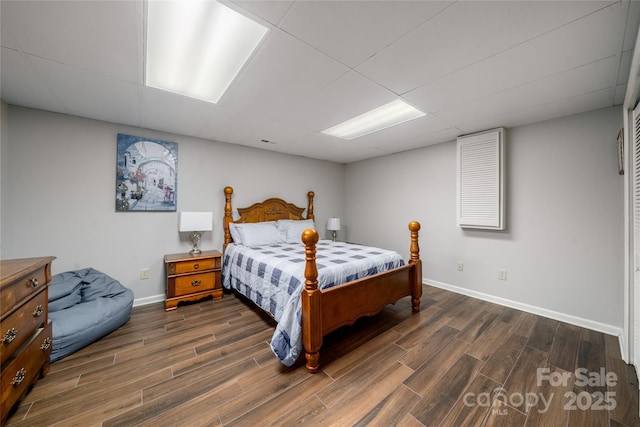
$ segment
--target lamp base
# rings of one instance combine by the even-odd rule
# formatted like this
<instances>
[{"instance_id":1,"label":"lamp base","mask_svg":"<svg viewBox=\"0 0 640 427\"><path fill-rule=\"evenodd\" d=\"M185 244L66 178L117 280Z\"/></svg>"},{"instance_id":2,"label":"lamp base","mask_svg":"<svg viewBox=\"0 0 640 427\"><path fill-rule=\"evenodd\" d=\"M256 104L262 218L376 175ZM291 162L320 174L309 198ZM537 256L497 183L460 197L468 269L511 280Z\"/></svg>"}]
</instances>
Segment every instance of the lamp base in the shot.
<instances>
[{"instance_id":1,"label":"lamp base","mask_svg":"<svg viewBox=\"0 0 640 427\"><path fill-rule=\"evenodd\" d=\"M198 247L198 246L200 242L202 233L200 232L194 231L193 233L192 231L190 236L193 246L192 250L189 253L193 255L196 255L201 253L202 252Z\"/></svg>"},{"instance_id":2,"label":"lamp base","mask_svg":"<svg viewBox=\"0 0 640 427\"><path fill-rule=\"evenodd\" d=\"M333 231L332 232L332 236L333 242L337 242L336 241L337 232L335 230Z\"/></svg>"}]
</instances>

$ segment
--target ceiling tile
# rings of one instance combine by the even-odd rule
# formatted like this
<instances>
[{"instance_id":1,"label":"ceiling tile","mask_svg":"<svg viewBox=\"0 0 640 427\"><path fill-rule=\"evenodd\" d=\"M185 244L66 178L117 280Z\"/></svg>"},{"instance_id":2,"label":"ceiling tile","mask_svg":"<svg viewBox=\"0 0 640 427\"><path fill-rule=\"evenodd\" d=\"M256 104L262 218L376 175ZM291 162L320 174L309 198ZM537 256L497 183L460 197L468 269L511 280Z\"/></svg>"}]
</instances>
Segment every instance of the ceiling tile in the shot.
<instances>
[{"instance_id":1,"label":"ceiling tile","mask_svg":"<svg viewBox=\"0 0 640 427\"><path fill-rule=\"evenodd\" d=\"M236 144L242 144L255 133L269 124L270 120L261 117L256 115L248 115L229 108L213 104L210 105L210 115L203 125L196 136L201 138Z\"/></svg>"},{"instance_id":2,"label":"ceiling tile","mask_svg":"<svg viewBox=\"0 0 640 427\"><path fill-rule=\"evenodd\" d=\"M463 126L469 121L506 115L513 111L523 110L550 102L573 97L593 90L593 88L600 89L610 87L612 73L616 75L618 64L618 59L615 55L611 57L577 68L504 91L461 105L450 108L437 113L438 117L457 126ZM600 107L601 108L613 105L613 96L608 102Z\"/></svg>"},{"instance_id":3,"label":"ceiling tile","mask_svg":"<svg viewBox=\"0 0 640 427\"><path fill-rule=\"evenodd\" d=\"M145 86L140 88L140 126L147 128L169 132L193 136L197 135L207 119L212 115L212 104L207 102L191 98Z\"/></svg>"},{"instance_id":4,"label":"ceiling tile","mask_svg":"<svg viewBox=\"0 0 640 427\"><path fill-rule=\"evenodd\" d=\"M42 80L36 69L26 56L16 51L3 47L1 54L0 61L2 69L0 74L1 80L0 86L1 90L0 95L1 99L9 104L68 114L63 105L55 97L52 91L49 90Z\"/></svg>"},{"instance_id":5,"label":"ceiling tile","mask_svg":"<svg viewBox=\"0 0 640 427\"><path fill-rule=\"evenodd\" d=\"M35 57L29 57L44 78L45 84L63 104L67 113L78 116L135 126L139 126L138 87L133 84L62 64Z\"/></svg>"},{"instance_id":6,"label":"ceiling tile","mask_svg":"<svg viewBox=\"0 0 640 427\"><path fill-rule=\"evenodd\" d=\"M609 87L568 98L564 98L527 108L513 111L503 115L490 118L471 118L465 124L460 126L464 133L476 132L502 126L507 127L514 127L581 113L599 109L611 102L613 95L613 90Z\"/></svg>"},{"instance_id":7,"label":"ceiling tile","mask_svg":"<svg viewBox=\"0 0 640 427\"><path fill-rule=\"evenodd\" d=\"M269 23L276 26L295 1L283 0L264 0L240 1L232 0L231 3L232 3Z\"/></svg>"},{"instance_id":8,"label":"ceiling tile","mask_svg":"<svg viewBox=\"0 0 640 427\"><path fill-rule=\"evenodd\" d=\"M481 2L457 2L407 36L382 51L357 67L358 71L399 94L403 94L420 86L510 48L597 10L610 2Z\"/></svg>"},{"instance_id":9,"label":"ceiling tile","mask_svg":"<svg viewBox=\"0 0 640 427\"><path fill-rule=\"evenodd\" d=\"M347 142L353 142L364 147L377 147L384 146L389 147L396 143L421 137L448 129L452 128L451 124L447 123L439 118L432 115L427 115L422 117L366 135Z\"/></svg>"},{"instance_id":10,"label":"ceiling tile","mask_svg":"<svg viewBox=\"0 0 640 427\"><path fill-rule=\"evenodd\" d=\"M345 67L281 31L274 29L268 35L258 51L222 98L220 104L248 115L259 114L268 119L274 119L290 109L292 105L300 104L305 98L329 84L347 71Z\"/></svg>"},{"instance_id":11,"label":"ceiling tile","mask_svg":"<svg viewBox=\"0 0 640 427\"><path fill-rule=\"evenodd\" d=\"M624 101L626 93L627 88L627 84L625 83L616 86L614 97L614 105L622 105Z\"/></svg>"},{"instance_id":12,"label":"ceiling tile","mask_svg":"<svg viewBox=\"0 0 640 427\"><path fill-rule=\"evenodd\" d=\"M279 117L281 121L317 131L323 130L397 99L396 95L371 81L354 72L348 72L330 84L306 98L300 104L292 106L286 113Z\"/></svg>"},{"instance_id":13,"label":"ceiling tile","mask_svg":"<svg viewBox=\"0 0 640 427\"><path fill-rule=\"evenodd\" d=\"M47 1L2 1L1 25L3 30L10 34L11 38L23 52L36 56L135 83L139 82L141 74L142 42L141 36L142 22L142 0L130 1L71 1L67 2Z\"/></svg>"},{"instance_id":14,"label":"ceiling tile","mask_svg":"<svg viewBox=\"0 0 640 427\"><path fill-rule=\"evenodd\" d=\"M243 143L243 144L265 149L271 148L276 149L265 144L284 146L295 142L313 133L313 131L300 126L294 126L277 121L272 121L264 126L255 129L255 130Z\"/></svg>"},{"instance_id":15,"label":"ceiling tile","mask_svg":"<svg viewBox=\"0 0 640 427\"><path fill-rule=\"evenodd\" d=\"M12 39L8 32L6 31L4 27L0 27L0 33L1 37L0 38L1 46L9 48L13 50L19 50L18 46L17 45Z\"/></svg>"},{"instance_id":16,"label":"ceiling tile","mask_svg":"<svg viewBox=\"0 0 640 427\"><path fill-rule=\"evenodd\" d=\"M626 14L627 18L625 26L625 30L624 43L622 47L622 51L626 51L634 49L639 28L638 27L638 23L640 20L640 2L635 0L633 1L623 1L623 6L628 5L628 10Z\"/></svg>"},{"instance_id":17,"label":"ceiling tile","mask_svg":"<svg viewBox=\"0 0 640 427\"><path fill-rule=\"evenodd\" d=\"M622 53L620 63L620 65L616 82L619 84L625 84L628 82L629 74L631 66L633 51L627 51Z\"/></svg>"},{"instance_id":18,"label":"ceiling tile","mask_svg":"<svg viewBox=\"0 0 640 427\"><path fill-rule=\"evenodd\" d=\"M290 154L298 155L341 163L347 163L365 158L376 157L386 154L375 148L363 148L359 144L318 133L315 133L301 139L295 143L286 146L286 152Z\"/></svg>"},{"instance_id":19,"label":"ceiling tile","mask_svg":"<svg viewBox=\"0 0 640 427\"><path fill-rule=\"evenodd\" d=\"M426 111L434 113L458 105L556 74L620 53L620 46L622 42L622 31L610 32L610 27L623 28L625 20L622 6L616 5L583 18L464 68L434 81L404 95L407 99ZM557 46L572 46L572 49L558 49Z\"/></svg>"},{"instance_id":20,"label":"ceiling tile","mask_svg":"<svg viewBox=\"0 0 640 427\"><path fill-rule=\"evenodd\" d=\"M450 1L338 1L328 8L323 1L297 1L290 9L280 24L281 28L296 37L350 67L356 66L452 4Z\"/></svg>"},{"instance_id":21,"label":"ceiling tile","mask_svg":"<svg viewBox=\"0 0 640 427\"><path fill-rule=\"evenodd\" d=\"M456 137L463 133L457 128L450 127L439 131L427 134L417 135L401 141L391 142L387 144L379 145L376 148L381 151L389 154L416 149L448 141L456 140Z\"/></svg>"}]
</instances>

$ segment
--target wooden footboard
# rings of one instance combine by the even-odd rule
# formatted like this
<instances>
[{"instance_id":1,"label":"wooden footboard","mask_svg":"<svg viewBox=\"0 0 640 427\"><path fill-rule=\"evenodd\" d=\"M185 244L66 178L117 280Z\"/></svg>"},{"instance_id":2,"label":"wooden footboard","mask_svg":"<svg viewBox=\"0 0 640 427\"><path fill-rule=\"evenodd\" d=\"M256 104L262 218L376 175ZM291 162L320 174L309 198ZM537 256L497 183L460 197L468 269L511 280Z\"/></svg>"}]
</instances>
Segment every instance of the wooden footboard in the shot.
<instances>
[{"instance_id":1,"label":"wooden footboard","mask_svg":"<svg viewBox=\"0 0 640 427\"><path fill-rule=\"evenodd\" d=\"M316 264L316 246L319 236L314 229L305 230L302 236L306 255L305 280L305 288L302 294L302 321L303 333L302 340L305 351L307 370L312 373L317 372L319 365L319 353L324 336L342 326L352 324L359 318L376 314L389 304L395 303L398 299L411 295L413 312L419 312L422 292L422 282L421 261L419 256L418 233L421 225L415 221L408 224L411 234L410 259L408 264L399 268L354 281L323 291L318 289L318 274Z\"/></svg>"}]
</instances>

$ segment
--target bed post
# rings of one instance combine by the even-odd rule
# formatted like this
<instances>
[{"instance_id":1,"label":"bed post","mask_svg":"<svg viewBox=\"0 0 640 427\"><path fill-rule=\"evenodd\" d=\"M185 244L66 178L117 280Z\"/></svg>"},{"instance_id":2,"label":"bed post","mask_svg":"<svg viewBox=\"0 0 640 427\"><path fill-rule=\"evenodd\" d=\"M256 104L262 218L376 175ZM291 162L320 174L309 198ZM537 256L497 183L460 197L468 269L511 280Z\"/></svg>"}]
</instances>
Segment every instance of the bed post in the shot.
<instances>
[{"instance_id":1,"label":"bed post","mask_svg":"<svg viewBox=\"0 0 640 427\"><path fill-rule=\"evenodd\" d=\"M318 288L318 273L316 263L316 244L319 238L317 231L310 229L306 229L302 234L302 240L305 245L306 262L305 269L305 287L302 293L302 342L305 353L307 370L311 373L317 373L319 364L319 351L322 344L321 301L321 292Z\"/></svg>"},{"instance_id":2,"label":"bed post","mask_svg":"<svg viewBox=\"0 0 640 427\"><path fill-rule=\"evenodd\" d=\"M231 196L233 192L233 188L229 186L224 188L225 198L225 204L224 227L224 248L232 241L229 227L229 223L233 221L231 200Z\"/></svg>"},{"instance_id":3,"label":"bed post","mask_svg":"<svg viewBox=\"0 0 640 427\"><path fill-rule=\"evenodd\" d=\"M309 191L308 194L308 200L307 215L307 219L314 219L314 212L313 201L314 195L315 195L313 191Z\"/></svg>"},{"instance_id":4,"label":"bed post","mask_svg":"<svg viewBox=\"0 0 640 427\"><path fill-rule=\"evenodd\" d=\"M414 265L414 273L412 293L412 311L415 313L420 311L420 301L422 294L422 266L419 254L418 233L421 227L419 222L413 221L409 223L408 227L411 233L410 258L409 263Z\"/></svg>"}]
</instances>

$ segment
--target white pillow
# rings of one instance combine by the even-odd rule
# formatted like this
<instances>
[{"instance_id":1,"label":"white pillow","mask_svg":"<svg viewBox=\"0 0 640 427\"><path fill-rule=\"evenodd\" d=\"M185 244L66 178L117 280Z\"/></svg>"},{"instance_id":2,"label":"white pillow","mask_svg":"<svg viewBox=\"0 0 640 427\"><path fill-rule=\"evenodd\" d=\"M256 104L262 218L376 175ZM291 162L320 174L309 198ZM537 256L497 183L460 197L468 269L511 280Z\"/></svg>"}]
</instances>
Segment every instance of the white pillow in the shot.
<instances>
[{"instance_id":1,"label":"white pillow","mask_svg":"<svg viewBox=\"0 0 640 427\"><path fill-rule=\"evenodd\" d=\"M264 246L284 243L283 235L279 231L275 222L271 221L272 222L248 223L236 223L235 228L239 235L241 244L245 246L252 247Z\"/></svg>"},{"instance_id":2,"label":"white pillow","mask_svg":"<svg viewBox=\"0 0 640 427\"><path fill-rule=\"evenodd\" d=\"M310 219L305 220L277 220L277 226L280 231L283 235L286 243L302 243L301 237L304 230L309 229L315 229L314 222Z\"/></svg>"},{"instance_id":3,"label":"white pillow","mask_svg":"<svg viewBox=\"0 0 640 427\"><path fill-rule=\"evenodd\" d=\"M238 225L234 223L229 223L229 227L230 233L234 243L238 244L242 244L241 238L239 233L236 227Z\"/></svg>"}]
</instances>

